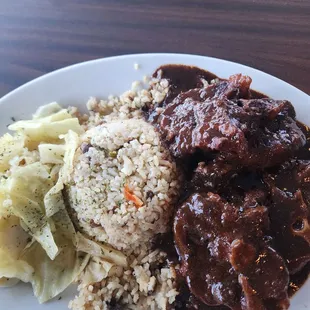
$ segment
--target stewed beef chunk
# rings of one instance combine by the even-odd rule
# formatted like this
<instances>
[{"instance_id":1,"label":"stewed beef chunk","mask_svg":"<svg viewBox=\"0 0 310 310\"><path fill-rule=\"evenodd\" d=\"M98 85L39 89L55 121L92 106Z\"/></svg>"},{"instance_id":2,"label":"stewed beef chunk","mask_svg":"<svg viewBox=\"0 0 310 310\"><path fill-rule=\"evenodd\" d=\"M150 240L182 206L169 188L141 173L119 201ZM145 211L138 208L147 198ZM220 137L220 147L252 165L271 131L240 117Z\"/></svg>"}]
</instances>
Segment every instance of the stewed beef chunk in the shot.
<instances>
[{"instance_id":1,"label":"stewed beef chunk","mask_svg":"<svg viewBox=\"0 0 310 310\"><path fill-rule=\"evenodd\" d=\"M261 310L270 309L268 305L271 301L276 305L286 305L283 309L287 309L289 303L287 297L287 290L289 278L287 269L283 260L263 239L264 234L269 228L269 222L267 209L256 201L257 193L247 195L247 202L239 205L227 202L218 195L211 193L206 194L194 193L180 207L175 217L174 226L174 235L177 250L181 260L181 272L186 279L190 291L204 304L212 306L223 305L236 310Z\"/></svg>"},{"instance_id":2,"label":"stewed beef chunk","mask_svg":"<svg viewBox=\"0 0 310 310\"><path fill-rule=\"evenodd\" d=\"M199 162L195 170L194 171L191 183L191 186L197 189L206 189L210 190L217 187L223 187L227 186L230 179L235 173L235 168L233 164L227 163L218 159L215 159L208 163L204 162Z\"/></svg>"},{"instance_id":3,"label":"stewed beef chunk","mask_svg":"<svg viewBox=\"0 0 310 310\"><path fill-rule=\"evenodd\" d=\"M214 98L226 98L231 100L244 99L250 99L250 85L252 81L250 77L241 75L242 74L237 74L232 76L227 80L219 80L218 82L211 84L206 87L189 89L188 91L182 92L175 98L174 103L177 104L181 104L185 99L190 98L194 99L195 101L202 102L207 99Z\"/></svg>"},{"instance_id":4,"label":"stewed beef chunk","mask_svg":"<svg viewBox=\"0 0 310 310\"><path fill-rule=\"evenodd\" d=\"M273 233L276 247L278 252L285 258L290 273L293 274L301 270L310 260L310 228L309 224L310 218L310 161L293 161L282 164L280 169L275 173L266 174L265 179L270 188L272 204L269 208L269 213L271 224L271 229Z\"/></svg>"},{"instance_id":5,"label":"stewed beef chunk","mask_svg":"<svg viewBox=\"0 0 310 310\"><path fill-rule=\"evenodd\" d=\"M244 87L240 86L239 92L235 88L232 92L228 86L217 92L213 91L214 84L204 89L191 90L176 97L172 103L167 106L158 118L160 130L173 155L178 158L188 158L193 156L198 152L207 154L211 152L216 153L219 161L239 166L263 169L282 162L287 159L297 150L305 144L305 137L295 121L295 111L290 102L270 99L253 99L249 100L236 98L246 96Z\"/></svg>"},{"instance_id":6,"label":"stewed beef chunk","mask_svg":"<svg viewBox=\"0 0 310 310\"><path fill-rule=\"evenodd\" d=\"M208 99L202 102L196 101L191 97L188 97L180 104L174 102L166 107L160 117L160 121L159 128L170 149L171 153L176 157L183 158L194 154L199 150L203 152L229 152L232 157L236 157L240 154L246 153L246 141L244 136L235 119L230 118L230 109L240 109L237 104L229 100L216 98Z\"/></svg>"}]
</instances>

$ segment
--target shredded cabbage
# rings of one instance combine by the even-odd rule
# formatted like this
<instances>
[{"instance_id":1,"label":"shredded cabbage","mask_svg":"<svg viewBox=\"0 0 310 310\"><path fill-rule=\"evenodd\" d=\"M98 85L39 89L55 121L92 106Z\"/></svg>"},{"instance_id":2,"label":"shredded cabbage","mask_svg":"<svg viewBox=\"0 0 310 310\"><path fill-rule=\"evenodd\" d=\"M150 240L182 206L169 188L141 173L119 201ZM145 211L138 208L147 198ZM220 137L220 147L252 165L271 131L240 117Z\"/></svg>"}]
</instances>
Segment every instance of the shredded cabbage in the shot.
<instances>
[{"instance_id":1,"label":"shredded cabbage","mask_svg":"<svg viewBox=\"0 0 310 310\"><path fill-rule=\"evenodd\" d=\"M103 245L99 245L78 235L67 212L62 193L65 185L70 181L75 153L79 143L79 134L83 132L78 120L54 102L39 108L33 116L32 120L20 121L10 125L9 129L15 131L15 135L6 134L0 138L0 286L8 286L16 284L20 280L32 283L34 293L40 303L47 301L60 293L74 281L86 267L89 261L91 252L97 253L99 248L100 254L98 258L94 258L88 268L88 279L103 279L114 264L123 266L127 264L126 257L119 252Z\"/></svg>"},{"instance_id":2,"label":"shredded cabbage","mask_svg":"<svg viewBox=\"0 0 310 310\"><path fill-rule=\"evenodd\" d=\"M89 255L85 255L76 251L75 247L67 243L60 237L58 241L61 250L58 256L53 260L51 260L37 243L34 244L26 250L22 258L27 261L34 271L33 277L32 277L30 282L32 283L34 293L40 303L43 303L53 298L66 289L78 276L86 266L89 259Z\"/></svg>"},{"instance_id":3,"label":"shredded cabbage","mask_svg":"<svg viewBox=\"0 0 310 310\"><path fill-rule=\"evenodd\" d=\"M23 221L28 230L29 234L35 238L40 243L51 259L54 259L58 253L58 248L54 240L49 222L45 212L44 197L53 185L47 167L39 163L35 163L22 167L18 167L12 175L7 179L6 186L4 189L10 198L11 203L10 208L13 214Z\"/></svg>"},{"instance_id":4,"label":"shredded cabbage","mask_svg":"<svg viewBox=\"0 0 310 310\"><path fill-rule=\"evenodd\" d=\"M66 109L62 109L56 113L45 117L32 120L23 121L19 121L7 127L11 130L19 132L25 135L29 139L33 141L43 142L51 142L58 141L60 135L66 134L70 130L71 130L79 134L83 132L82 128L79 123L78 119L71 116Z\"/></svg>"},{"instance_id":5,"label":"shredded cabbage","mask_svg":"<svg viewBox=\"0 0 310 310\"><path fill-rule=\"evenodd\" d=\"M79 275L85 268L89 260L90 256L77 251L75 243L75 231L71 221L65 209L56 214L53 218L55 225L55 230L54 237L59 248L59 253L54 260L50 259L40 245L36 242L26 249L21 258L28 263L34 270L34 274L31 281L35 295L40 303L42 303L56 296L68 287Z\"/></svg>"}]
</instances>

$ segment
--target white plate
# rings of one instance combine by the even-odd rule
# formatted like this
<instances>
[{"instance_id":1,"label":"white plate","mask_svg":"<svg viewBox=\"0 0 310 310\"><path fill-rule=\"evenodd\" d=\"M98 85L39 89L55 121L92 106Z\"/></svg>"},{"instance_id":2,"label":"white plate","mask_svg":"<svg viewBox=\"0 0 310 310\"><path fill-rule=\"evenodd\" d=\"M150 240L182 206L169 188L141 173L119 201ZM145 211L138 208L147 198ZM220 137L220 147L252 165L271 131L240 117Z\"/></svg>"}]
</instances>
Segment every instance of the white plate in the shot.
<instances>
[{"instance_id":1,"label":"white plate","mask_svg":"<svg viewBox=\"0 0 310 310\"><path fill-rule=\"evenodd\" d=\"M295 107L298 119L310 126L310 97L306 94L291 85L272 76L252 68L239 64L218 59L200 56L176 54L137 54L96 60L75 65L53 72L28 83L0 99L0 133L3 134L7 129L7 125L12 123L12 116L16 119L24 119L30 117L38 106L57 100L62 105L72 105L85 108L85 103L90 96L101 97L106 97L111 94L118 95L124 91L130 89L131 83L136 80L142 80L143 76L151 74L158 66L169 63L194 65L210 71L221 77L226 78L231 74L240 73L248 75L254 80L251 87L275 99L286 99L291 101ZM0 309L23 309L27 310L54 309L67 309L68 302L75 294L74 287L69 288L65 293L61 294L62 300L57 299L44 305L39 305L33 296L29 285L21 284L11 289L0 289ZM310 308L310 295L306 292L310 290L310 281L308 281L292 300L290 309L297 310ZM134 63L139 64L139 70L134 69Z\"/></svg>"}]
</instances>

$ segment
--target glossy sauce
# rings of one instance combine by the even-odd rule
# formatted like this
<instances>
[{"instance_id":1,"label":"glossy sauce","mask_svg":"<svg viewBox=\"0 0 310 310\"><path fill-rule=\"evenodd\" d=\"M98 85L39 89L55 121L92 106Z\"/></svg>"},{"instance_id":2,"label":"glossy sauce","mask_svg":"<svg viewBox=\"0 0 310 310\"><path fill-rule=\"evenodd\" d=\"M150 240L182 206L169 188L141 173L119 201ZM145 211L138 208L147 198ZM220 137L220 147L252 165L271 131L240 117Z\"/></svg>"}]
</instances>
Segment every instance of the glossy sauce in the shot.
<instances>
[{"instance_id":1,"label":"glossy sauce","mask_svg":"<svg viewBox=\"0 0 310 310\"><path fill-rule=\"evenodd\" d=\"M176 96L182 92L185 92L191 89L200 88L204 86L202 79L206 81L210 84L214 80L225 80L208 71L198 68L194 66L174 65L165 65L160 67L154 72L153 77L159 77L163 79L167 79L171 87L170 91L168 95L163 102L165 104L171 102ZM265 98L269 97L264 94L254 90L251 90L251 98L255 99Z\"/></svg>"}]
</instances>

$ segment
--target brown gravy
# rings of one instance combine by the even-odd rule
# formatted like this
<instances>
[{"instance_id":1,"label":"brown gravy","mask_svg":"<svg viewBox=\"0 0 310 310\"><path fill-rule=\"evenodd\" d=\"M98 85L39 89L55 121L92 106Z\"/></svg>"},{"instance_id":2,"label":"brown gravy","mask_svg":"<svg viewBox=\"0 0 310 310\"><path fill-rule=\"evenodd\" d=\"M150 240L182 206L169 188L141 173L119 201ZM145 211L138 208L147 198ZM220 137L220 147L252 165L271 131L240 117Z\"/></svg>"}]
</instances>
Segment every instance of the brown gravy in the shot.
<instances>
[{"instance_id":1,"label":"brown gravy","mask_svg":"<svg viewBox=\"0 0 310 310\"><path fill-rule=\"evenodd\" d=\"M206 80L210 85L212 81L217 79L220 80L225 80L210 72L199 68L194 66L174 65L170 64L168 65L164 65L160 67L154 72L153 77L160 77L169 81L171 85L171 89L167 97L165 98L164 103L171 102L176 96L182 92L185 92L191 89L204 87L202 80ZM251 89L251 98L256 98L258 99L263 98L267 98L268 96L260 92Z\"/></svg>"}]
</instances>

